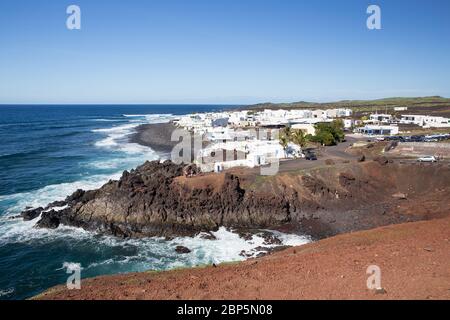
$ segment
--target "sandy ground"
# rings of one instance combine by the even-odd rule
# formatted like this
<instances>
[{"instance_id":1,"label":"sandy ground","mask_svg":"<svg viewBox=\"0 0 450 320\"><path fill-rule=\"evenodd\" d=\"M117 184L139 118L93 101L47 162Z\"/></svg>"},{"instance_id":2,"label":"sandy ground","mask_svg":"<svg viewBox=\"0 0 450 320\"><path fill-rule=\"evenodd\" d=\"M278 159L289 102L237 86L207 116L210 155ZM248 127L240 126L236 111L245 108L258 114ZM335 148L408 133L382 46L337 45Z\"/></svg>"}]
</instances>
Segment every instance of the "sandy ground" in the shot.
<instances>
[{"instance_id":1,"label":"sandy ground","mask_svg":"<svg viewBox=\"0 0 450 320\"><path fill-rule=\"evenodd\" d=\"M101 277L82 281L82 290L69 291L63 286L53 288L36 298L41 299L252 299L450 299L450 216L446 218L391 226L361 232L342 235L276 253L269 256L240 263L156 273L156 272ZM381 283L384 293L376 292L367 288L367 268L371 265L378 265L381 270Z\"/></svg>"}]
</instances>

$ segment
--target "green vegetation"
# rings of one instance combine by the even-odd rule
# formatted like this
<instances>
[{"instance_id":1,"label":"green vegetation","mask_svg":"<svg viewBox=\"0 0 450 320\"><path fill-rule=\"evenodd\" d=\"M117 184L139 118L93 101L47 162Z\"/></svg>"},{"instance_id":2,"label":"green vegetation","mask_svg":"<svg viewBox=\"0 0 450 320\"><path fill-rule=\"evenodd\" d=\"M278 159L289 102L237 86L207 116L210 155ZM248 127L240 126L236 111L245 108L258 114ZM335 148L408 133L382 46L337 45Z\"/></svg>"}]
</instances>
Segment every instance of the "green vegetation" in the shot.
<instances>
[{"instance_id":1,"label":"green vegetation","mask_svg":"<svg viewBox=\"0 0 450 320\"><path fill-rule=\"evenodd\" d=\"M279 136L280 143L283 147L286 150L288 143L291 142L298 145L298 146L303 147L305 146L307 142L306 137L303 131L301 130L295 130L290 127L287 127L280 131Z\"/></svg>"},{"instance_id":2,"label":"green vegetation","mask_svg":"<svg viewBox=\"0 0 450 320\"><path fill-rule=\"evenodd\" d=\"M287 133L280 133L279 139L280 143L284 150L286 156L286 152L289 141L290 143L289 136L285 134Z\"/></svg>"},{"instance_id":3,"label":"green vegetation","mask_svg":"<svg viewBox=\"0 0 450 320\"><path fill-rule=\"evenodd\" d=\"M307 145L308 142L319 143L322 145L327 146L335 145L345 139L344 130L344 124L342 120L335 120L330 123L319 123L315 125L316 134L314 136L309 134L306 136L303 130L293 129L291 127L287 127L280 131L279 135L279 139L280 143L285 151L286 151L288 144L291 142L303 148Z\"/></svg>"},{"instance_id":4,"label":"green vegetation","mask_svg":"<svg viewBox=\"0 0 450 320\"><path fill-rule=\"evenodd\" d=\"M309 135L305 138L309 140L309 141L319 143L325 146L335 145L340 142L341 142L345 139L344 130L344 124L342 120L335 120L330 123L319 123L315 125L316 132L315 136Z\"/></svg>"},{"instance_id":5,"label":"green vegetation","mask_svg":"<svg viewBox=\"0 0 450 320\"><path fill-rule=\"evenodd\" d=\"M292 142L296 144L302 148L305 147L307 142L306 137L304 131L300 130L294 130L291 134L291 138Z\"/></svg>"}]
</instances>

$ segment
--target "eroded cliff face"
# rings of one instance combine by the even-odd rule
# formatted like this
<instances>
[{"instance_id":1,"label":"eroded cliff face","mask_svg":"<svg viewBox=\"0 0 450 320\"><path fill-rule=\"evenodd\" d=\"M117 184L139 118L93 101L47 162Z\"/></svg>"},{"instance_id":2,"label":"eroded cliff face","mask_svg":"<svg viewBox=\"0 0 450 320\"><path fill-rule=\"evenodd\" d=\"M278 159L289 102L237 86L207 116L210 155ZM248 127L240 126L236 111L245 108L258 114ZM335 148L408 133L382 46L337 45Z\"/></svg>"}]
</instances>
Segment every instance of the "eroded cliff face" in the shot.
<instances>
[{"instance_id":1,"label":"eroded cliff face","mask_svg":"<svg viewBox=\"0 0 450 320\"><path fill-rule=\"evenodd\" d=\"M435 192L436 188L441 188L439 197L449 195L450 170L448 166L427 166L392 164L384 161L339 165L302 172L290 172L271 177L262 177L249 174L199 174L195 167L168 162L148 162L130 172L124 172L119 181L111 181L98 190L88 191L78 190L64 201L52 204L44 209L30 210L23 213L24 217L30 219L42 213L36 227L55 228L62 224L122 237L171 236L189 236L204 231L211 231L223 226L239 229L268 228L278 228L306 233L316 238L331 236L340 233L372 228L389 224L422 219L427 217L411 214L401 209L403 205L392 194L402 192L407 195L407 201L412 201L428 192ZM60 211L50 210L55 205L68 207Z\"/></svg>"}]
</instances>

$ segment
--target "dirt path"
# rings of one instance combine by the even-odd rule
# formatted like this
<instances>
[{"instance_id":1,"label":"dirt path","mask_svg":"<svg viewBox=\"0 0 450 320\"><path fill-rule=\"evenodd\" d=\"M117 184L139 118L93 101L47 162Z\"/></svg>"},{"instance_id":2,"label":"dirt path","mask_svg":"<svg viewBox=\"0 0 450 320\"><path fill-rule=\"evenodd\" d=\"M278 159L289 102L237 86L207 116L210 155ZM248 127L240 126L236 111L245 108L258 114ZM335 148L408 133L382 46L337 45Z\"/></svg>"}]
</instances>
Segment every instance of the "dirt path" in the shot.
<instances>
[{"instance_id":1,"label":"dirt path","mask_svg":"<svg viewBox=\"0 0 450 320\"><path fill-rule=\"evenodd\" d=\"M147 273L100 277L83 281L81 291L69 291L63 287L55 287L37 298L42 299L450 299L450 217L447 218L385 227L372 230L338 236L300 247L290 249L260 259L247 261L242 263L158 273ZM381 269L381 284L386 292L379 294L367 289L366 283L368 276L366 272L369 265L378 265Z\"/></svg>"}]
</instances>

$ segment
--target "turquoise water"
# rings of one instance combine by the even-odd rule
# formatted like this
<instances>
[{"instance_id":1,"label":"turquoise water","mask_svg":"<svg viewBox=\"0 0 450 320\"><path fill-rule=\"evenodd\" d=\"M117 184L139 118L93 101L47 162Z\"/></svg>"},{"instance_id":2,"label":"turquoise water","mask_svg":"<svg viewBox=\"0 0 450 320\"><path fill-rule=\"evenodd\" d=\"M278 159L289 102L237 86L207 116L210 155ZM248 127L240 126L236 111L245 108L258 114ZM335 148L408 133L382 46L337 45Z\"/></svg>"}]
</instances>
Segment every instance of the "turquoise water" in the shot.
<instances>
[{"instance_id":1,"label":"turquoise water","mask_svg":"<svg viewBox=\"0 0 450 320\"><path fill-rule=\"evenodd\" d=\"M19 213L27 206L44 206L53 201L63 199L77 189L91 189L99 187L110 179L119 177L123 171L133 168L147 160L154 160L164 157L149 148L128 142L128 137L138 125L146 123L167 122L176 115L197 112L213 111L227 108L223 106L166 105L162 106L0 106L0 299L21 299L30 297L56 284L65 283L68 276L64 264L79 263L82 268L81 274L83 278L97 275L149 270L160 270L169 268L243 259L239 255L242 249L249 250L261 244L262 239L256 239L250 243L223 229L217 232L217 241L194 238L181 238L168 241L156 238L137 240L122 240L99 235L74 228L64 227L54 230L42 230L33 228L36 221L27 222L10 218ZM179 244L188 246L193 252L187 255L177 255L173 250ZM287 244L304 243L305 237L283 236Z\"/></svg>"}]
</instances>

